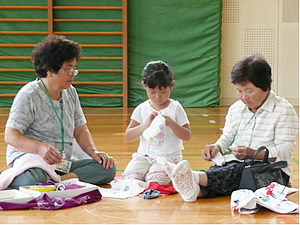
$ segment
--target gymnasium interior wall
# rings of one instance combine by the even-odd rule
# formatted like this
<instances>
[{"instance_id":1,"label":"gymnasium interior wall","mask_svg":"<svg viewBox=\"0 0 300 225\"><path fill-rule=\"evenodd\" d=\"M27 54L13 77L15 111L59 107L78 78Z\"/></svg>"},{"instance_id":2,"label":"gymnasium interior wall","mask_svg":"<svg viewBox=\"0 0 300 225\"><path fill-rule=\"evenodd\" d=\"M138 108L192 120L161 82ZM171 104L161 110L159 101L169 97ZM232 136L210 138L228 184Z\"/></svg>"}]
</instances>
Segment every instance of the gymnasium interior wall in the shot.
<instances>
[{"instance_id":1,"label":"gymnasium interior wall","mask_svg":"<svg viewBox=\"0 0 300 225\"><path fill-rule=\"evenodd\" d=\"M285 98L295 106L299 106L299 0L293 0L223 0L222 35L221 70L221 83L220 106L228 106L237 100L236 90L230 82L230 73L234 64L241 58L252 53L259 53L263 55L272 67L273 81L272 88L277 94Z\"/></svg>"}]
</instances>

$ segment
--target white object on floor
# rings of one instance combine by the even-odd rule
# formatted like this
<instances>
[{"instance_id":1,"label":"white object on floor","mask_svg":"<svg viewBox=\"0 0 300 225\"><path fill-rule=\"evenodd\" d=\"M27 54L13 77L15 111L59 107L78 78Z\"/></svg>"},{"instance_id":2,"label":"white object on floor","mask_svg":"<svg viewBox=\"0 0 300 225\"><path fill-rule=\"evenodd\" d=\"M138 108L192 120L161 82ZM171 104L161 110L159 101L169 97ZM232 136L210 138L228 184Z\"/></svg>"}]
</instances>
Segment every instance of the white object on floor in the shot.
<instances>
[{"instance_id":1,"label":"white object on floor","mask_svg":"<svg viewBox=\"0 0 300 225\"><path fill-rule=\"evenodd\" d=\"M289 191L289 188L285 186L275 182L272 182L269 186L261 188L255 191L256 201L257 199L257 204L258 204L275 212L283 214L292 213L298 213L299 211L299 205L293 202L289 201L285 198L287 194L292 193L292 191Z\"/></svg>"},{"instance_id":2,"label":"white object on floor","mask_svg":"<svg viewBox=\"0 0 300 225\"><path fill-rule=\"evenodd\" d=\"M126 179L124 180L114 180L110 182L111 186L111 188L103 188L99 187L100 193L101 193L103 198L117 198L122 199L127 198L134 197L138 195L150 186L145 182L135 179Z\"/></svg>"},{"instance_id":3,"label":"white object on floor","mask_svg":"<svg viewBox=\"0 0 300 225\"><path fill-rule=\"evenodd\" d=\"M32 196L15 189L10 189L12 190L4 190L0 191L0 202L4 202L19 203L25 203L33 199L33 197Z\"/></svg>"},{"instance_id":4,"label":"white object on floor","mask_svg":"<svg viewBox=\"0 0 300 225\"><path fill-rule=\"evenodd\" d=\"M241 214L250 214L255 213L259 210L258 209L256 202L256 197L253 191L251 190L245 189L242 189L232 192L231 197L231 209L233 213L233 211L237 211Z\"/></svg>"},{"instance_id":5,"label":"white object on floor","mask_svg":"<svg viewBox=\"0 0 300 225\"><path fill-rule=\"evenodd\" d=\"M285 214L299 213L299 205L286 199L286 195L293 193L299 189L297 189L288 187L280 184L276 182L272 182L271 184L265 187L258 189L254 192L251 190L242 189L232 192L231 197L231 207L232 211L237 211L241 214L246 214L255 213L256 204L260 205L266 208L278 213ZM255 199L255 202L252 200Z\"/></svg>"}]
</instances>

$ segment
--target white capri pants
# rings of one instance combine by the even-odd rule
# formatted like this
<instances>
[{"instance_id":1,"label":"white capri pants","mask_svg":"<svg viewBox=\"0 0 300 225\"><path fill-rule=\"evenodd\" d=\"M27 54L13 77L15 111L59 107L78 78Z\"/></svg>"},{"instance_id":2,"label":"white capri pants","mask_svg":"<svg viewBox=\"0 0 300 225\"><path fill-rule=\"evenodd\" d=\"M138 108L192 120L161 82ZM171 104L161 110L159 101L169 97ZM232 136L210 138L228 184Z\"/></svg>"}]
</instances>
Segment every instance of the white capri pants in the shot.
<instances>
[{"instance_id":1,"label":"white capri pants","mask_svg":"<svg viewBox=\"0 0 300 225\"><path fill-rule=\"evenodd\" d=\"M157 182L162 185L167 184L169 184L171 181L169 177L157 162L156 159L148 155L145 156L139 153L135 153L132 155L132 159L128 164L122 176L125 179L136 179L147 182L148 183L153 182ZM168 157L164 156L165 159L172 163L176 164L183 159L181 156L175 157Z\"/></svg>"}]
</instances>

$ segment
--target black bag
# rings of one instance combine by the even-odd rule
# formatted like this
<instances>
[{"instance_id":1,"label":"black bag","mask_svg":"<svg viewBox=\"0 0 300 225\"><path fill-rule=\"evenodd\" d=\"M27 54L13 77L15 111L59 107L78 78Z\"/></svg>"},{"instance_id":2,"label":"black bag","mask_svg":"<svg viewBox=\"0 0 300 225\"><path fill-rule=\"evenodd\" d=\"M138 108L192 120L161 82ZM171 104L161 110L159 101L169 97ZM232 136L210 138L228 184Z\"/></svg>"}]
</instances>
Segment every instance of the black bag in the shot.
<instances>
[{"instance_id":1,"label":"black bag","mask_svg":"<svg viewBox=\"0 0 300 225\"><path fill-rule=\"evenodd\" d=\"M239 188L242 189L249 189L254 191L260 188L268 186L271 182L276 182L286 186L288 185L288 179L284 179L283 174L284 172L280 169L287 167L287 161L282 161L271 163L268 158L269 154L269 150L264 146L258 148L253 156L251 161L245 163L245 166L243 170ZM266 152L263 160L254 160L257 154L265 149Z\"/></svg>"}]
</instances>

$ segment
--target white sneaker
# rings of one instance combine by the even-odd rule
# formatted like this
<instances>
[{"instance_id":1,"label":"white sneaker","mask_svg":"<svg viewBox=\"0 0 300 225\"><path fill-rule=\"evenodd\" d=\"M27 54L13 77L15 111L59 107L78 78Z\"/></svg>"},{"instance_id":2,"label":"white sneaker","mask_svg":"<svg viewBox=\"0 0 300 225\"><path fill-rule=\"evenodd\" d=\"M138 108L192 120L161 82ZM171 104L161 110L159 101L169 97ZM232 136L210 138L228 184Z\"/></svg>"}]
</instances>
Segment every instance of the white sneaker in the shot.
<instances>
[{"instance_id":1,"label":"white sneaker","mask_svg":"<svg viewBox=\"0 0 300 225\"><path fill-rule=\"evenodd\" d=\"M191 168L187 160L183 160L178 163L173 170L170 177L172 181L174 187L176 191L178 191L182 198L185 202L195 202L200 192L200 186L194 181Z\"/></svg>"}]
</instances>

